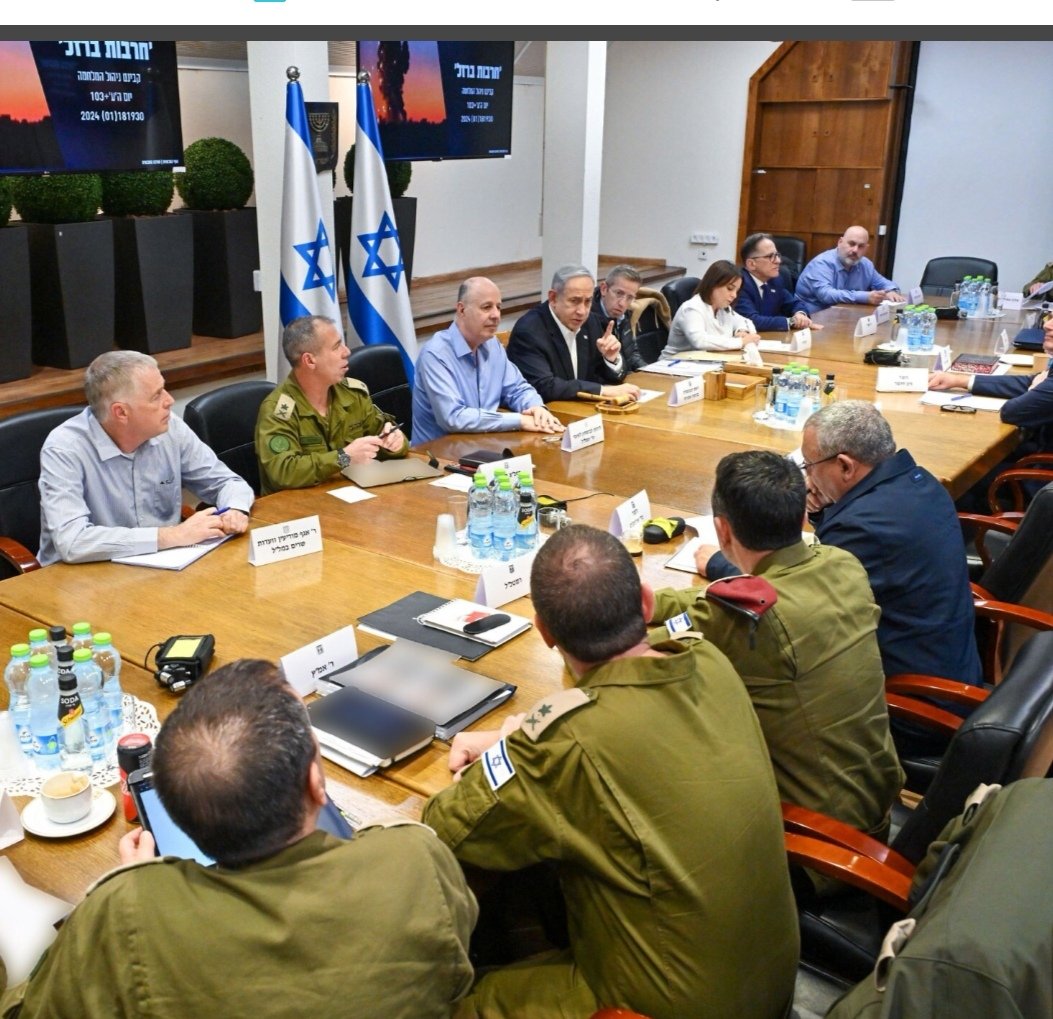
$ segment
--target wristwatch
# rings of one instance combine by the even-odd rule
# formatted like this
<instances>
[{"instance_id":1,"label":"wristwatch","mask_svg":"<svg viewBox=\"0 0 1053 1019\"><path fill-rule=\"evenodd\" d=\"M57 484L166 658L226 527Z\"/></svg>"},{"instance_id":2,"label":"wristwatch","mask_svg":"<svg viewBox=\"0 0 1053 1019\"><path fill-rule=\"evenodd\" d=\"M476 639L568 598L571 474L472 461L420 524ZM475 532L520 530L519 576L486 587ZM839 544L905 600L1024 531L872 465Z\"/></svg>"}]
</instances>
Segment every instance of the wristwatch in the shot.
<instances>
[{"instance_id":1,"label":"wristwatch","mask_svg":"<svg viewBox=\"0 0 1053 1019\"><path fill-rule=\"evenodd\" d=\"M337 459L338 465L341 470L345 469L351 465L351 459L344 449L337 450Z\"/></svg>"}]
</instances>

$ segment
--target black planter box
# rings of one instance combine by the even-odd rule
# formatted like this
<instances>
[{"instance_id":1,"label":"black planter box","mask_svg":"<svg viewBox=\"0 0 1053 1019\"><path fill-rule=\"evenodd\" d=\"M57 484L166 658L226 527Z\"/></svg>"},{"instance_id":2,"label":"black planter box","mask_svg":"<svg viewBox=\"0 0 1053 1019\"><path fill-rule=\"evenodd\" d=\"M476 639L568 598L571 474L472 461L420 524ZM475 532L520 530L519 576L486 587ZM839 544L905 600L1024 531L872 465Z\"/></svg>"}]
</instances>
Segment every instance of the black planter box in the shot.
<instances>
[{"instance_id":1,"label":"black planter box","mask_svg":"<svg viewBox=\"0 0 1053 1019\"><path fill-rule=\"evenodd\" d=\"M87 367L96 356L114 348L114 271L112 223L108 218L89 222L66 224L27 224L32 302L32 347L34 364L67 369Z\"/></svg>"},{"instance_id":2,"label":"black planter box","mask_svg":"<svg viewBox=\"0 0 1053 1019\"><path fill-rule=\"evenodd\" d=\"M258 332L262 326L262 296L253 289L253 272L259 268L256 208L234 210L189 212L193 225L193 264L194 270L193 333L206 336L232 338Z\"/></svg>"},{"instance_id":3,"label":"black planter box","mask_svg":"<svg viewBox=\"0 0 1053 1019\"><path fill-rule=\"evenodd\" d=\"M0 229L0 383L28 378L32 370L31 299L28 236L24 225L16 224Z\"/></svg>"},{"instance_id":4,"label":"black planter box","mask_svg":"<svg viewBox=\"0 0 1053 1019\"><path fill-rule=\"evenodd\" d=\"M123 348L153 354L188 347L191 343L193 315L193 223L187 216L164 215L114 219L115 301L115 328L117 344Z\"/></svg>"},{"instance_id":5,"label":"black planter box","mask_svg":"<svg viewBox=\"0 0 1053 1019\"><path fill-rule=\"evenodd\" d=\"M415 240L415 231L417 198L405 197L393 199L393 208L396 228L399 232L407 285L411 285ZM350 250L350 230L353 196L345 196L334 200L334 228L336 235L337 251L339 258L339 278L346 284L346 276Z\"/></svg>"}]
</instances>

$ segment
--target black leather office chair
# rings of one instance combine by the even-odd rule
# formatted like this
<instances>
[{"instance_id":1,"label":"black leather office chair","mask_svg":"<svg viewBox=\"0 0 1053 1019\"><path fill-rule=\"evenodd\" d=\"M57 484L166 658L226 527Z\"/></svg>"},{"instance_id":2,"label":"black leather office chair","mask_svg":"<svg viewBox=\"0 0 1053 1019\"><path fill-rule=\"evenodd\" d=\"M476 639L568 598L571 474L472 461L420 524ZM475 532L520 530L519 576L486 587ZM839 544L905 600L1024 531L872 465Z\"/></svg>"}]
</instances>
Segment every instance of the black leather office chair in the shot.
<instances>
[{"instance_id":1,"label":"black leather office chair","mask_svg":"<svg viewBox=\"0 0 1053 1019\"><path fill-rule=\"evenodd\" d=\"M671 319L675 317L677 311L684 302L694 295L700 281L697 277L685 276L665 284L661 289L661 293L665 297L669 307Z\"/></svg>"},{"instance_id":2,"label":"black leather office chair","mask_svg":"<svg viewBox=\"0 0 1053 1019\"><path fill-rule=\"evenodd\" d=\"M66 406L31 411L0 420L0 501L0 564L0 579L41 568L35 557L39 546L41 518L38 484L40 469L40 449L50 432L60 424L81 412L83 406Z\"/></svg>"},{"instance_id":3,"label":"black leather office chair","mask_svg":"<svg viewBox=\"0 0 1053 1019\"><path fill-rule=\"evenodd\" d=\"M383 411L394 416L404 434L408 436L412 434L412 395L399 350L395 346L386 344L365 345L352 350L349 356L347 373L349 377L359 379L367 385L373 402Z\"/></svg>"},{"instance_id":4,"label":"black leather office chair","mask_svg":"<svg viewBox=\"0 0 1053 1019\"><path fill-rule=\"evenodd\" d=\"M964 256L946 256L930 259L924 270L920 285L923 290L945 293L950 293L956 283L961 281L965 276L983 276L989 278L993 283L997 283L998 275L997 263L987 259Z\"/></svg>"},{"instance_id":5,"label":"black leather office chair","mask_svg":"<svg viewBox=\"0 0 1053 1019\"><path fill-rule=\"evenodd\" d=\"M968 797L979 784L1006 784L1020 778L1047 776L1053 763L1053 631L1035 635L1021 650L1005 678L964 721L946 712L948 724L956 729L929 790L914 811L893 807L893 826L900 824L888 847L834 820L801 808L784 805L790 861L848 882L867 893L847 892L823 900L803 896L799 899L803 958L852 980L861 979L873 966L882 935L896 912L906 912L906 895L915 868L948 821L961 813ZM941 699L958 694L975 699L978 690L948 681L938 681ZM817 849L813 841L827 842L826 851ZM907 682L897 689L911 690Z\"/></svg>"},{"instance_id":6,"label":"black leather office chair","mask_svg":"<svg viewBox=\"0 0 1053 1019\"><path fill-rule=\"evenodd\" d=\"M259 468L255 450L255 426L261 402L276 388L270 381L250 381L227 385L198 396L187 404L183 417L185 422L215 453L222 462L251 485L256 495L260 493Z\"/></svg>"},{"instance_id":7,"label":"black leather office chair","mask_svg":"<svg viewBox=\"0 0 1053 1019\"><path fill-rule=\"evenodd\" d=\"M786 235L772 235L772 239L781 257L781 265L780 272L783 277L784 283L792 293L795 288L797 280L807 261L806 246L804 240L798 237Z\"/></svg>"}]
</instances>

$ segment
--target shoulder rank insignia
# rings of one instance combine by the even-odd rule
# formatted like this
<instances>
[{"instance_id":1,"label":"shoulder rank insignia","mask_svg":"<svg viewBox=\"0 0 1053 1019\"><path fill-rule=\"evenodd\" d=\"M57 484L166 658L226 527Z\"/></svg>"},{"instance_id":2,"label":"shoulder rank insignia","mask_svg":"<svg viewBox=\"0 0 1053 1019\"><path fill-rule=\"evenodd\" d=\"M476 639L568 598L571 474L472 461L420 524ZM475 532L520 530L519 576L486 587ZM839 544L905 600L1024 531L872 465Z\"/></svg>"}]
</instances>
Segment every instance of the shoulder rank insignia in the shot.
<instances>
[{"instance_id":1,"label":"shoulder rank insignia","mask_svg":"<svg viewBox=\"0 0 1053 1019\"><path fill-rule=\"evenodd\" d=\"M356 832L361 833L373 829L383 829L411 825L425 828L430 831L429 827L421 822L396 815L380 819L374 820L359 828Z\"/></svg>"},{"instance_id":2,"label":"shoulder rank insignia","mask_svg":"<svg viewBox=\"0 0 1053 1019\"><path fill-rule=\"evenodd\" d=\"M293 398L287 394L282 394L276 404L274 411L274 417L283 421L288 421L292 414L295 408L295 402Z\"/></svg>"},{"instance_id":3,"label":"shoulder rank insignia","mask_svg":"<svg viewBox=\"0 0 1053 1019\"><path fill-rule=\"evenodd\" d=\"M584 690L575 687L557 692L539 701L526 713L521 726L522 731L533 741L537 741L549 726L558 719L576 709L592 703L593 699Z\"/></svg>"},{"instance_id":4,"label":"shoulder rank insignia","mask_svg":"<svg viewBox=\"0 0 1053 1019\"><path fill-rule=\"evenodd\" d=\"M368 396L369 392L368 386L363 381L350 377L345 377L343 380L343 385L348 389L360 391Z\"/></svg>"}]
</instances>

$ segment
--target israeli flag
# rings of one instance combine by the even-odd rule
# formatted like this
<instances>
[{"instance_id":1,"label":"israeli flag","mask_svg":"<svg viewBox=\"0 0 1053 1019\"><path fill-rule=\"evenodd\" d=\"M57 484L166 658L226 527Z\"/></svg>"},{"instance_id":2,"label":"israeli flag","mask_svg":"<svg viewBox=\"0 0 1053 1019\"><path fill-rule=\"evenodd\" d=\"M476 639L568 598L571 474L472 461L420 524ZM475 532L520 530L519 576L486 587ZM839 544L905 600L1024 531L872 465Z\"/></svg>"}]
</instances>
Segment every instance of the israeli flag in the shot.
<instances>
[{"instance_id":1,"label":"israeli flag","mask_svg":"<svg viewBox=\"0 0 1053 1019\"><path fill-rule=\"evenodd\" d=\"M302 91L299 81L290 81L287 85L283 196L281 230L280 322L283 328L294 319L308 315L322 315L333 319L342 337L343 328L337 293L334 252L324 222Z\"/></svg>"},{"instance_id":2,"label":"israeli flag","mask_svg":"<svg viewBox=\"0 0 1053 1019\"><path fill-rule=\"evenodd\" d=\"M400 240L395 223L372 96L367 78L359 81L356 91L356 139L350 251L347 280L347 299L350 328L363 344L393 344L399 348L409 383L413 382L417 345Z\"/></svg>"}]
</instances>

